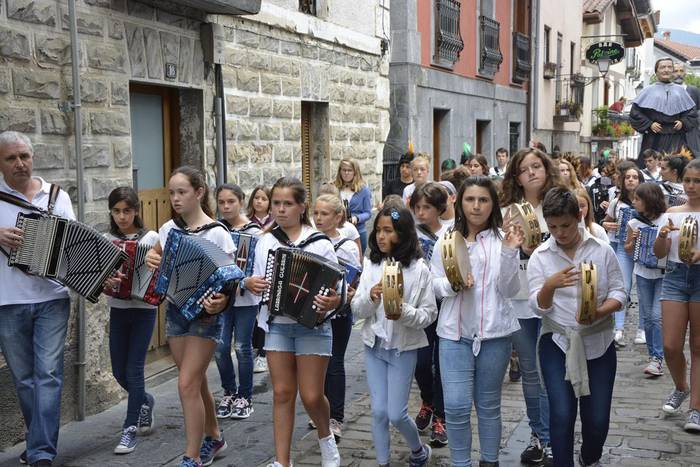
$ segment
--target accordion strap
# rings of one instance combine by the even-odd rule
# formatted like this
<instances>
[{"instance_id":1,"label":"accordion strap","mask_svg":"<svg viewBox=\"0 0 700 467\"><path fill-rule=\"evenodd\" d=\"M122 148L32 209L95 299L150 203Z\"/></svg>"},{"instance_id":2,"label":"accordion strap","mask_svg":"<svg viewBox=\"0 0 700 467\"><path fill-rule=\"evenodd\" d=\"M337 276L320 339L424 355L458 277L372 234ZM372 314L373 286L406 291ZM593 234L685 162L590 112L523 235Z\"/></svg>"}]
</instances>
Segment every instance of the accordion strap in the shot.
<instances>
[{"instance_id":1,"label":"accordion strap","mask_svg":"<svg viewBox=\"0 0 700 467\"><path fill-rule=\"evenodd\" d=\"M347 242L353 241L348 238L343 238L340 240L333 246L335 251L337 252L341 247L341 246Z\"/></svg>"},{"instance_id":2,"label":"accordion strap","mask_svg":"<svg viewBox=\"0 0 700 467\"><path fill-rule=\"evenodd\" d=\"M438 236L433 233L426 224L419 224L415 227L419 230L431 240L435 243L438 239Z\"/></svg>"},{"instance_id":3,"label":"accordion strap","mask_svg":"<svg viewBox=\"0 0 700 467\"><path fill-rule=\"evenodd\" d=\"M287 234L283 231L281 227L277 226L270 231L275 238L283 245L292 248L303 249L307 246L317 241L322 240L326 240L330 241L329 237L324 234L320 232L315 232L305 239L296 245L292 243Z\"/></svg>"}]
</instances>

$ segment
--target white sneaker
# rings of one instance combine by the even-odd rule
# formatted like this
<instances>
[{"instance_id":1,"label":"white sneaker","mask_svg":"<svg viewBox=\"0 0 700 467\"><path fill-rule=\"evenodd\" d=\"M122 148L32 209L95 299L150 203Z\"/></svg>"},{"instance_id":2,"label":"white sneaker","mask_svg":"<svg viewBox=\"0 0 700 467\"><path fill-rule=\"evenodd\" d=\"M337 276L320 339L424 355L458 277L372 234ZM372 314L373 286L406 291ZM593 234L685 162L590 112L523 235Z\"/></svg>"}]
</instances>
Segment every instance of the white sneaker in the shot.
<instances>
[{"instance_id":1,"label":"white sneaker","mask_svg":"<svg viewBox=\"0 0 700 467\"><path fill-rule=\"evenodd\" d=\"M263 373L268 371L268 367L267 365L266 358L261 356L257 356L254 360L254 365L253 372L256 373Z\"/></svg>"},{"instance_id":2,"label":"white sneaker","mask_svg":"<svg viewBox=\"0 0 700 467\"><path fill-rule=\"evenodd\" d=\"M284 467L282 464L276 461L274 462L269 464L265 467ZM293 463L294 462L290 461L289 467L293 467Z\"/></svg>"},{"instance_id":3,"label":"white sneaker","mask_svg":"<svg viewBox=\"0 0 700 467\"><path fill-rule=\"evenodd\" d=\"M622 347L626 346L624 339L623 330L621 329L617 329L614 333L614 341L617 346Z\"/></svg>"},{"instance_id":4,"label":"white sneaker","mask_svg":"<svg viewBox=\"0 0 700 467\"><path fill-rule=\"evenodd\" d=\"M662 364L662 360L657 357L652 357L647 365L644 370L644 373L650 376L655 377L662 376L663 374Z\"/></svg>"},{"instance_id":5,"label":"white sneaker","mask_svg":"<svg viewBox=\"0 0 700 467\"><path fill-rule=\"evenodd\" d=\"M634 339L634 344L646 344L646 340L645 331L640 329L638 329L636 333L636 335Z\"/></svg>"},{"instance_id":6,"label":"white sneaker","mask_svg":"<svg viewBox=\"0 0 700 467\"><path fill-rule=\"evenodd\" d=\"M341 460L336 443L335 438L332 434L319 440L319 444L321 452L321 467L340 467Z\"/></svg>"}]
</instances>

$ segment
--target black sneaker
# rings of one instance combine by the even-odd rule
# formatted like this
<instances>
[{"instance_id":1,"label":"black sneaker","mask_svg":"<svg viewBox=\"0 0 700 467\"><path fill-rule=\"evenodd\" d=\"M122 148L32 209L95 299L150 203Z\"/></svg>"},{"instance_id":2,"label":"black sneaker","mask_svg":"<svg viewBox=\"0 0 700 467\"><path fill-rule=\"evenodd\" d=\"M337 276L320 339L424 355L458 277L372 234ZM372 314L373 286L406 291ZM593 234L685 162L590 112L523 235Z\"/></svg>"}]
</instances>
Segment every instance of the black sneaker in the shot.
<instances>
[{"instance_id":1,"label":"black sneaker","mask_svg":"<svg viewBox=\"0 0 700 467\"><path fill-rule=\"evenodd\" d=\"M422 404L418 414L415 419L415 423L417 428L420 433L424 432L428 426L430 426L433 416L433 407L422 402Z\"/></svg>"},{"instance_id":2,"label":"black sneaker","mask_svg":"<svg viewBox=\"0 0 700 467\"><path fill-rule=\"evenodd\" d=\"M139 433L142 434L147 434L151 432L155 425L154 420L155 420L154 413L155 401L152 395L146 393L146 401L142 405L140 409L139 414L137 425Z\"/></svg>"},{"instance_id":3,"label":"black sneaker","mask_svg":"<svg viewBox=\"0 0 700 467\"><path fill-rule=\"evenodd\" d=\"M27 451L25 450L20 454L19 459L19 463L25 465L27 464Z\"/></svg>"},{"instance_id":4,"label":"black sneaker","mask_svg":"<svg viewBox=\"0 0 700 467\"><path fill-rule=\"evenodd\" d=\"M553 455L551 445L548 443L544 445L543 450L543 461L541 465L541 467L554 467Z\"/></svg>"},{"instance_id":5,"label":"black sneaker","mask_svg":"<svg viewBox=\"0 0 700 467\"><path fill-rule=\"evenodd\" d=\"M535 464L543 461L544 456L544 452L540 442L539 438L533 433L530 438L530 442L528 446L521 454L521 462L529 464Z\"/></svg>"},{"instance_id":6,"label":"black sneaker","mask_svg":"<svg viewBox=\"0 0 700 467\"><path fill-rule=\"evenodd\" d=\"M510 382L518 382L521 378L521 372L519 364L519 360L517 356L511 356L510 362L509 373L509 378Z\"/></svg>"},{"instance_id":7,"label":"black sneaker","mask_svg":"<svg viewBox=\"0 0 700 467\"><path fill-rule=\"evenodd\" d=\"M448 439L446 430L444 420L436 416L433 417L431 432L430 437L430 442L432 446L437 447L445 447L448 443Z\"/></svg>"}]
</instances>

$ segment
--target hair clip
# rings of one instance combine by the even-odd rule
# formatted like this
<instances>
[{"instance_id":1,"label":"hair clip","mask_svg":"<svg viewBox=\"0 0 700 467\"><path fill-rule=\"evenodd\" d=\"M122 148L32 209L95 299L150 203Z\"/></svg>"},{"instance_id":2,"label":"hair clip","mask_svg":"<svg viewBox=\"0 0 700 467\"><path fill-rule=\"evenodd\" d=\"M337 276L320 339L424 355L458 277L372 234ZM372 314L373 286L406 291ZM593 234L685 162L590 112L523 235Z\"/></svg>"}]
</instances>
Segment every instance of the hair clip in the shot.
<instances>
[{"instance_id":1,"label":"hair clip","mask_svg":"<svg viewBox=\"0 0 700 467\"><path fill-rule=\"evenodd\" d=\"M390 212L390 214L391 218L395 221L398 221L400 217L400 214L398 210L394 209L393 208Z\"/></svg>"}]
</instances>

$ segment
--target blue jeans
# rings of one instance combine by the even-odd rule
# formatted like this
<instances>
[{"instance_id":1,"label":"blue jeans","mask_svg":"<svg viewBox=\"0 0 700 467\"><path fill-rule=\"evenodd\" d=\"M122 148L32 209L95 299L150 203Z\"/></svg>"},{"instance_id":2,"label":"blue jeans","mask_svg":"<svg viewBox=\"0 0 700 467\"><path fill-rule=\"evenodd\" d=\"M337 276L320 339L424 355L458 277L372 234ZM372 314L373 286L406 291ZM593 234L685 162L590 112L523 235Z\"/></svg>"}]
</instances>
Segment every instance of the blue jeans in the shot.
<instances>
[{"instance_id":1,"label":"blue jeans","mask_svg":"<svg viewBox=\"0 0 700 467\"><path fill-rule=\"evenodd\" d=\"M537 368L536 351L536 344L541 324L541 320L537 317L527 319L518 319L521 329L510 336L519 359L522 381L523 395L525 400L530 429L539 439L545 445L550 442L549 417L549 403L546 390L540 380L540 375Z\"/></svg>"},{"instance_id":2,"label":"blue jeans","mask_svg":"<svg viewBox=\"0 0 700 467\"><path fill-rule=\"evenodd\" d=\"M622 273L623 281L627 297L627 303L618 311L614 313L615 323L615 329L624 329L625 318L629 303L632 285L634 264L633 257L624 250L623 244L615 242L611 242L611 246L615 251ZM644 329L644 324L642 316L640 312L639 319L638 329Z\"/></svg>"},{"instance_id":3,"label":"blue jeans","mask_svg":"<svg viewBox=\"0 0 700 467\"><path fill-rule=\"evenodd\" d=\"M360 240L362 248L362 253L363 255L366 251L367 244L368 238L368 234L363 224L363 229L361 232L358 228L358 232L360 236Z\"/></svg>"},{"instance_id":4,"label":"blue jeans","mask_svg":"<svg viewBox=\"0 0 700 467\"><path fill-rule=\"evenodd\" d=\"M539 360L550 403L551 416L550 423L558 428L551 433L551 442L554 464L558 467L574 467L574 431L578 408L580 404L582 441L581 456L586 466L592 464L600 459L609 428L611 403L616 370L616 353L614 345L610 345L604 355L599 358L587 361L591 395L576 400L571 383L565 380L565 354L552 340L552 334L542 335L539 347Z\"/></svg>"},{"instance_id":5,"label":"blue jeans","mask_svg":"<svg viewBox=\"0 0 700 467\"><path fill-rule=\"evenodd\" d=\"M443 420L445 416L444 410L443 391L440 373L439 344L439 339L436 332L437 324L437 320L424 329L428 340L428 346L418 349L417 364L416 363L415 377L420 391L420 395L423 402L433 407L435 415Z\"/></svg>"},{"instance_id":6,"label":"blue jeans","mask_svg":"<svg viewBox=\"0 0 700 467\"><path fill-rule=\"evenodd\" d=\"M477 411L480 448L480 461L497 462L502 430L501 415L501 393L504 376L510 358L512 343L509 337L482 341L479 354L475 357L472 351L472 340L463 338L459 342L440 338L440 354L446 421L451 458L453 467L464 467L472 465L471 456L472 438L470 416L473 403Z\"/></svg>"},{"instance_id":7,"label":"blue jeans","mask_svg":"<svg viewBox=\"0 0 700 467\"><path fill-rule=\"evenodd\" d=\"M382 465L390 463L390 438L389 423L399 430L405 439L409 447L413 451L420 449L422 445L417 428L413 419L408 416L408 399L415 368L417 356L417 350L400 352L395 349L387 350L380 347L380 339L377 339L374 348L365 346L366 375L370 390L372 421L372 432L376 453L376 459L378 464Z\"/></svg>"},{"instance_id":8,"label":"blue jeans","mask_svg":"<svg viewBox=\"0 0 700 467\"><path fill-rule=\"evenodd\" d=\"M156 309L132 309L110 308L110 324L109 347L113 375L122 388L128 392L127 414L122 428L137 426L140 409L143 403L147 402L145 389L144 372L145 360L156 320Z\"/></svg>"},{"instance_id":9,"label":"blue jeans","mask_svg":"<svg viewBox=\"0 0 700 467\"><path fill-rule=\"evenodd\" d=\"M64 347L70 308L69 298L31 304L19 304L0 306L0 346L13 378L20 406L27 429L26 444L28 464L32 464L44 459L51 461L56 457L60 420L61 395L63 383Z\"/></svg>"},{"instance_id":10,"label":"blue jeans","mask_svg":"<svg viewBox=\"0 0 700 467\"><path fill-rule=\"evenodd\" d=\"M330 406L330 418L340 422L344 422L344 409L346 382L344 360L345 354L352 330L352 314L349 313L330 320L332 331L332 353L326 374L324 391Z\"/></svg>"},{"instance_id":11,"label":"blue jeans","mask_svg":"<svg viewBox=\"0 0 700 467\"><path fill-rule=\"evenodd\" d=\"M663 359L663 343L660 300L663 282L664 278L652 279L647 279L638 275L636 277L638 298L639 302L640 322L643 318L647 349L650 356Z\"/></svg>"},{"instance_id":12,"label":"blue jeans","mask_svg":"<svg viewBox=\"0 0 700 467\"><path fill-rule=\"evenodd\" d=\"M253 382L253 371L252 338L258 310L258 305L238 307L229 307L222 315L222 322L223 326L222 341L217 347L215 354L215 359L219 372L222 386L225 391L232 395L236 394L249 400L252 396ZM239 386L236 385L236 377L231 354L232 335L235 342L234 347L238 364Z\"/></svg>"}]
</instances>

